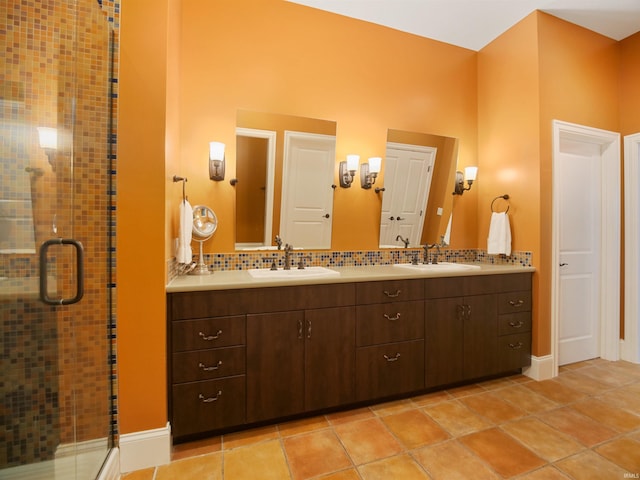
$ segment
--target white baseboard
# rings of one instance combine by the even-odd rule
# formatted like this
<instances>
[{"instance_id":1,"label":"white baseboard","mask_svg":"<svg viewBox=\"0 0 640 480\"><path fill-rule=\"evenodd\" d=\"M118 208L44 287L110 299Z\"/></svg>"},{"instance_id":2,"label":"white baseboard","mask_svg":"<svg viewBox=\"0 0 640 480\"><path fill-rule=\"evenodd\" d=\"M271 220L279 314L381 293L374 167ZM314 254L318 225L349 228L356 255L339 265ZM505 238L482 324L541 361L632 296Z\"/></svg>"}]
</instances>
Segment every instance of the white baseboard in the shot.
<instances>
[{"instance_id":1,"label":"white baseboard","mask_svg":"<svg viewBox=\"0 0 640 480\"><path fill-rule=\"evenodd\" d=\"M168 422L166 427L150 430L120 435L119 439L120 461L120 471L124 473L151 467L168 464L171 459L171 434L170 425Z\"/></svg>"},{"instance_id":2,"label":"white baseboard","mask_svg":"<svg viewBox=\"0 0 640 480\"><path fill-rule=\"evenodd\" d=\"M120 470L119 448L112 448L109 453L109 454L97 479L98 480L119 480L121 468Z\"/></svg>"},{"instance_id":3,"label":"white baseboard","mask_svg":"<svg viewBox=\"0 0 640 480\"><path fill-rule=\"evenodd\" d=\"M636 342L632 341L625 342L623 338L620 342L620 359L626 361L637 364L640 363L640 353L638 350Z\"/></svg>"},{"instance_id":4,"label":"white baseboard","mask_svg":"<svg viewBox=\"0 0 640 480\"><path fill-rule=\"evenodd\" d=\"M531 366L523 369L523 374L533 379L538 381L551 379L557 375L554 368L553 356L549 355L538 357L531 355Z\"/></svg>"}]
</instances>

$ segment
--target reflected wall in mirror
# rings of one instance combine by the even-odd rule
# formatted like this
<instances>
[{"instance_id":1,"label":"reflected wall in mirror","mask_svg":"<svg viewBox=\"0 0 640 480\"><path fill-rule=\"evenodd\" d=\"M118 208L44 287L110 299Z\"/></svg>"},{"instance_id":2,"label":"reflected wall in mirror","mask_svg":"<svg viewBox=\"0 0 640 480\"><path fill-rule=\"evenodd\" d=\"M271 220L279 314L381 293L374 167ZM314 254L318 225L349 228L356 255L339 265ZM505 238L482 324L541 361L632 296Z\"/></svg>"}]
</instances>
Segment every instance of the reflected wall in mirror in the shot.
<instances>
[{"instance_id":1,"label":"reflected wall in mirror","mask_svg":"<svg viewBox=\"0 0 640 480\"><path fill-rule=\"evenodd\" d=\"M382 201L380 229L380 248L396 248L405 246L406 239L412 248L422 244L440 242L442 235L447 238L452 212L453 200L451 192L455 176L458 142L456 138L413 132L388 129L387 144L384 166L384 189Z\"/></svg>"},{"instance_id":2,"label":"reflected wall in mirror","mask_svg":"<svg viewBox=\"0 0 640 480\"><path fill-rule=\"evenodd\" d=\"M284 242L292 244L296 248L330 249L333 208L333 180L335 165L335 142L336 122L286 115L239 110L237 116L236 143L236 250L268 249L276 248L275 236L279 235Z\"/></svg>"}]
</instances>

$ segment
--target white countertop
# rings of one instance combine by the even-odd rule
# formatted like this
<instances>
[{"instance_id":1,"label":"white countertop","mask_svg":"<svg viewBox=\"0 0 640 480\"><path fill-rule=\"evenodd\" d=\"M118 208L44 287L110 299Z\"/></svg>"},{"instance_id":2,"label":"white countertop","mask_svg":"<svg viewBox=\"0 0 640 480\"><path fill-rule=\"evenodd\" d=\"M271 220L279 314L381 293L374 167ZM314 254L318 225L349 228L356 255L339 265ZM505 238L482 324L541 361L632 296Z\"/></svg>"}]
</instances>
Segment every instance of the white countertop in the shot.
<instances>
[{"instance_id":1,"label":"white countertop","mask_svg":"<svg viewBox=\"0 0 640 480\"><path fill-rule=\"evenodd\" d=\"M264 287L343 283L386 280L448 277L504 274L534 272L536 268L510 265L476 264L481 268L472 270L456 271L415 271L390 265L349 267L327 267L341 274L332 276L311 278L254 278L245 270L216 271L209 275L185 275L174 278L166 287L167 293Z\"/></svg>"}]
</instances>

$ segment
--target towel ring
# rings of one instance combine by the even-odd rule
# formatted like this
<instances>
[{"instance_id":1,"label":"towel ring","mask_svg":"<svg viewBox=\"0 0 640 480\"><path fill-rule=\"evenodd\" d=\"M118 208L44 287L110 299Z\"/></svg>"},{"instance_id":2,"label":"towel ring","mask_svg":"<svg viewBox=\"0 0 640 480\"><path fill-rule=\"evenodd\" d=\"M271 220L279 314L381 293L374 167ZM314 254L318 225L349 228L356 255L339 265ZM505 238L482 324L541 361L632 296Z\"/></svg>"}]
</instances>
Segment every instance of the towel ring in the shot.
<instances>
[{"instance_id":1,"label":"towel ring","mask_svg":"<svg viewBox=\"0 0 640 480\"><path fill-rule=\"evenodd\" d=\"M496 212L494 209L494 205L495 201L499 199L503 199L508 201L510 197L508 194L503 194L505 195L501 195L494 198L491 203L491 210L492 212ZM502 213L506 213L509 211L510 205L507 205L507 209Z\"/></svg>"}]
</instances>

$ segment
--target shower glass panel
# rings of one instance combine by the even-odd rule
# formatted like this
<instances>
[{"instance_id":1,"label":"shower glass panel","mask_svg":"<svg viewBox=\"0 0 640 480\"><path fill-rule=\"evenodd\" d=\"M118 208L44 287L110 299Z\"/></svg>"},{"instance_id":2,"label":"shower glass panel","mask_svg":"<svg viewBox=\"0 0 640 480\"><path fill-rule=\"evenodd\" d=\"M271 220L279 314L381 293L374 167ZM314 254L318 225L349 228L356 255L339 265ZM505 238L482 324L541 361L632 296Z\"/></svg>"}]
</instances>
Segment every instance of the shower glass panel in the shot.
<instances>
[{"instance_id":1,"label":"shower glass panel","mask_svg":"<svg viewBox=\"0 0 640 480\"><path fill-rule=\"evenodd\" d=\"M3 70L0 86L0 479L97 479L112 444L112 359L111 346L112 289L111 147L113 32L102 0L9 0L0 2L0 56Z\"/></svg>"}]
</instances>

